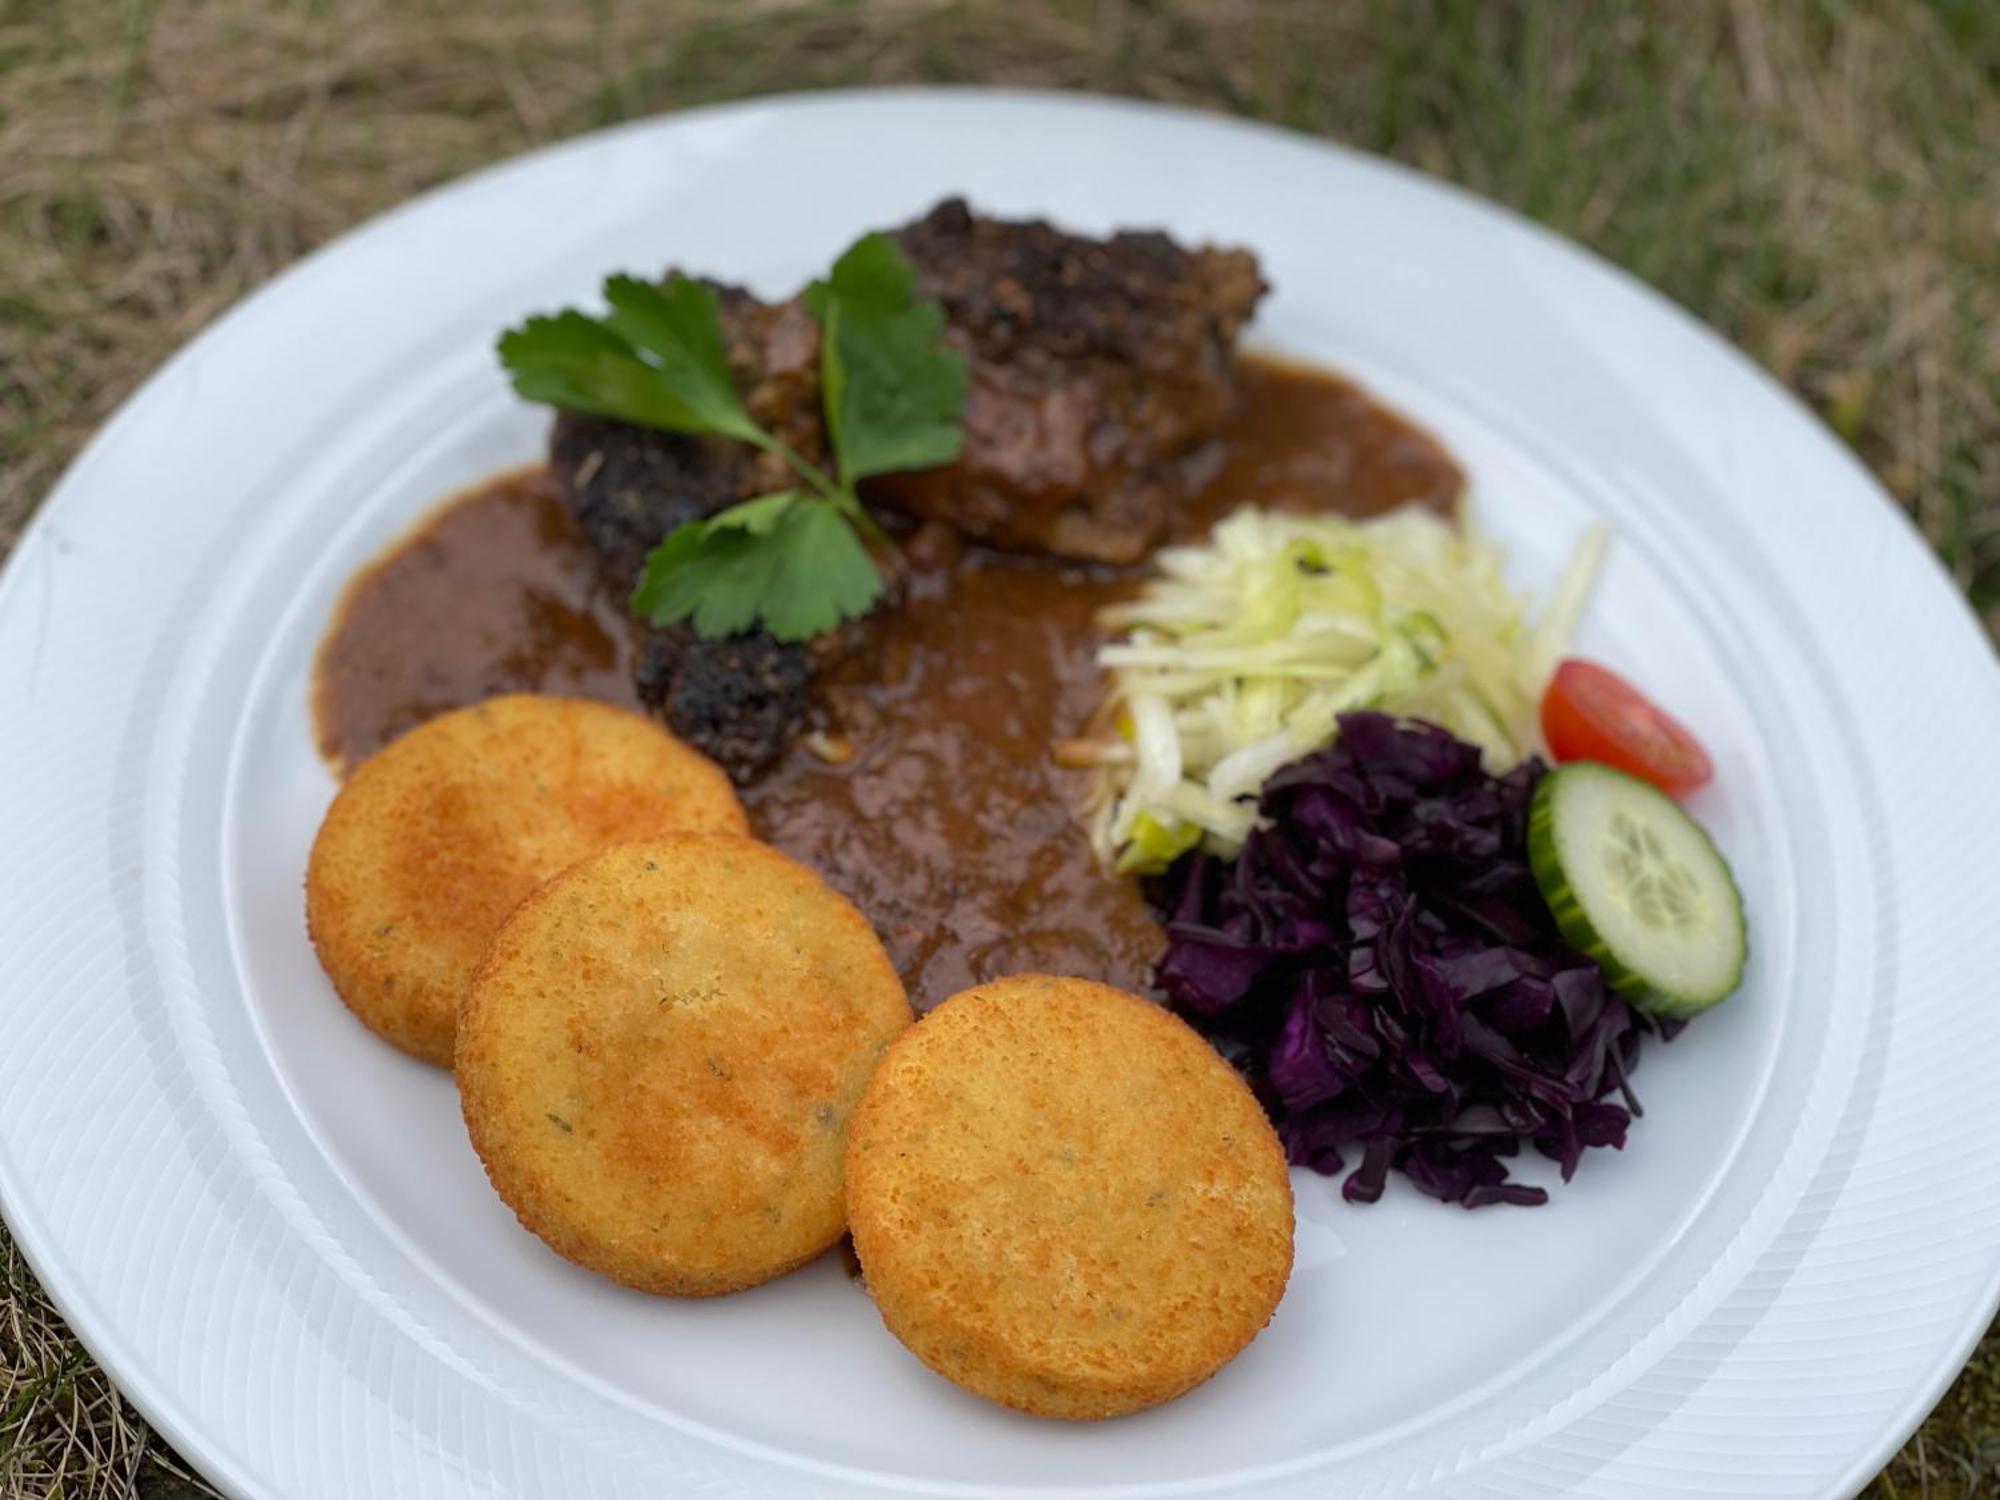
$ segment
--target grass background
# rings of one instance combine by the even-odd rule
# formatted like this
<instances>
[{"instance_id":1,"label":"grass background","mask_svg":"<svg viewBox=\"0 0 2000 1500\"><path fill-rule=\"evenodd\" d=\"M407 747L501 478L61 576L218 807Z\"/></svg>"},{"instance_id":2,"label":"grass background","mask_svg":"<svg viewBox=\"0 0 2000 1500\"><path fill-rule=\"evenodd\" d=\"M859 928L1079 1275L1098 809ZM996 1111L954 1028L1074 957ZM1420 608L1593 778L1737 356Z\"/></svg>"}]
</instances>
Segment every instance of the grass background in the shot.
<instances>
[{"instance_id":1,"label":"grass background","mask_svg":"<svg viewBox=\"0 0 2000 1500\"><path fill-rule=\"evenodd\" d=\"M0 556L87 435L155 364L241 295L319 241L412 193L502 155L630 117L774 90L907 81L1029 84L1143 95L1268 119L1399 158L1519 208L1618 260L1720 329L1799 393L1863 457L1921 528L1991 630L2000 630L2000 4L1995 0L1381 0L1025 0L972 4L924 0L445 3L441 0L0 0ZM173 1498L211 1493L143 1426L73 1341L0 1231L0 1496ZM1990 1332L1970 1368L1869 1494L1969 1498L2000 1493L2000 1339Z\"/></svg>"}]
</instances>

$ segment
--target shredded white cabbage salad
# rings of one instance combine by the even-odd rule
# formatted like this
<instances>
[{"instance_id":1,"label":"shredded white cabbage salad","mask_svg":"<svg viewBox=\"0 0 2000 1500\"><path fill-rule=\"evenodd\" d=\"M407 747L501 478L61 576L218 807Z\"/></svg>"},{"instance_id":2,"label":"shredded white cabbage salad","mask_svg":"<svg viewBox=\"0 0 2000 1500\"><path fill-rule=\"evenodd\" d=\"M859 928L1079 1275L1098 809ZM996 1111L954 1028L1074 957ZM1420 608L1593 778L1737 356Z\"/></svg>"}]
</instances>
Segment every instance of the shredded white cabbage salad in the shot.
<instances>
[{"instance_id":1,"label":"shredded white cabbage salad","mask_svg":"<svg viewBox=\"0 0 2000 1500\"><path fill-rule=\"evenodd\" d=\"M1155 558L1157 575L1135 600L1104 612L1103 624L1124 634L1097 652L1111 684L1099 737L1062 746L1065 758L1099 766L1091 832L1100 857L1124 871L1156 871L1199 843L1232 857L1256 822L1255 797L1268 774L1333 739L1339 713L1367 707L1432 721L1482 748L1491 770L1502 771L1540 748L1539 700L1585 601L1606 545L1600 528L1581 541L1548 605L1531 625L1490 544L1430 511L1410 507L1366 521L1242 508L1216 526L1207 545L1166 549Z\"/></svg>"}]
</instances>

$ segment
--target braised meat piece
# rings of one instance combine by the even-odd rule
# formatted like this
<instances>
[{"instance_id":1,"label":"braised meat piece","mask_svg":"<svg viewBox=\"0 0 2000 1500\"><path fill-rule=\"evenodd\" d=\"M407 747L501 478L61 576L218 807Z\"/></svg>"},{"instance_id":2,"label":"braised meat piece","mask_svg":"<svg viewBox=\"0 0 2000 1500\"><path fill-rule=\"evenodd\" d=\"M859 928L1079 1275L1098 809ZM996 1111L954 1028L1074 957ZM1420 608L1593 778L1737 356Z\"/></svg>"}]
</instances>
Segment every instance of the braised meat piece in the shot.
<instances>
[{"instance_id":1,"label":"braised meat piece","mask_svg":"<svg viewBox=\"0 0 2000 1500\"><path fill-rule=\"evenodd\" d=\"M954 466L872 480L865 488L869 501L949 524L968 537L1016 550L1115 562L1136 561L1164 539L1172 512L1190 488L1183 460L1219 430L1233 404L1232 345L1265 290L1253 255L1243 250L1185 250L1159 232L1122 232L1102 241L1064 233L1043 222L982 219L954 198L896 234L927 295L940 299L950 339L971 362L964 454ZM634 579L645 552L674 526L790 480L780 461L739 444L681 437L592 418L564 417L557 427L554 459L580 521L617 579ZM810 458L826 451L819 399L817 326L798 301L762 304L740 289L718 286L732 363L752 414Z\"/></svg>"},{"instance_id":2,"label":"braised meat piece","mask_svg":"<svg viewBox=\"0 0 2000 1500\"><path fill-rule=\"evenodd\" d=\"M953 198L897 234L925 294L941 301L950 340L970 358L964 456L951 467L878 479L867 488L869 500L950 524L966 535L1011 549L1114 562L1136 562L1161 542L1188 486L1179 461L1217 433L1232 408L1232 346L1265 290L1254 256L1244 250L1184 249L1159 232L1121 232L1101 241L1064 233L1041 221L1013 222L976 217L963 200Z\"/></svg>"},{"instance_id":3,"label":"braised meat piece","mask_svg":"<svg viewBox=\"0 0 2000 1500\"><path fill-rule=\"evenodd\" d=\"M942 302L949 338L970 360L965 452L954 466L869 481L863 498L1003 548L1114 562L1137 561L1164 539L1174 508L1189 496L1188 457L1219 430L1232 405L1232 344L1264 291L1254 257L1242 250L1184 250L1160 233L1121 233L1102 241L1065 234L1044 223L983 220L954 198L897 234L926 294ZM564 495L616 591L630 592L650 550L679 525L794 482L783 461L739 443L685 436L566 413L555 424L550 458ZM855 646L855 630L805 646L779 643L758 632L708 643L684 625L649 633L637 678L641 696L680 734L746 781L770 765L805 715L815 667ZM737 287L715 286L736 385L755 419L815 463L828 453L820 398L818 326L798 299L765 304Z\"/></svg>"}]
</instances>

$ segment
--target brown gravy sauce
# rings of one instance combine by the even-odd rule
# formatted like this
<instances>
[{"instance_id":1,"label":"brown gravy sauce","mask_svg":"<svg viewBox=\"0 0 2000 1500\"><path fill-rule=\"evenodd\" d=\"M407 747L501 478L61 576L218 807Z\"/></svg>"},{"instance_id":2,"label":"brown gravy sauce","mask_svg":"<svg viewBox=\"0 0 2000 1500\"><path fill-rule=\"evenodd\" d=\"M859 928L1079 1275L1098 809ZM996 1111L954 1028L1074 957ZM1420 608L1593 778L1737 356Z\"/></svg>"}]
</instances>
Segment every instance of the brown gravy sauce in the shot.
<instances>
[{"instance_id":1,"label":"brown gravy sauce","mask_svg":"<svg viewBox=\"0 0 2000 1500\"><path fill-rule=\"evenodd\" d=\"M1131 589L1136 575L953 545L912 547L910 588L862 654L842 664L824 686L821 718L852 753L837 764L804 742L742 795L759 836L821 871L874 922L920 1010L977 981L1026 970L1080 975L1145 993L1162 938L1133 882L1103 873L1092 856L1079 814L1089 775L1054 764L1050 742L1080 731L1098 702L1094 611ZM635 706L630 671L637 636L620 601L608 596L546 470L505 473L450 500L352 580L322 645L312 694L321 751L336 769L350 767L426 717L502 692L570 693ZM1240 364L1241 411L1220 442L1195 461L1202 490L1176 530L1193 537L1239 504L1371 514L1412 502L1448 509L1463 486L1460 472L1436 442L1347 382L1324 372L1252 357Z\"/></svg>"},{"instance_id":2,"label":"brown gravy sauce","mask_svg":"<svg viewBox=\"0 0 2000 1500\"><path fill-rule=\"evenodd\" d=\"M628 611L599 583L590 547L569 517L549 470L536 466L499 474L447 500L350 580L320 647L312 692L319 751L341 775L390 741L433 716L499 694L522 691L595 698L639 708L631 672L637 636Z\"/></svg>"}]
</instances>

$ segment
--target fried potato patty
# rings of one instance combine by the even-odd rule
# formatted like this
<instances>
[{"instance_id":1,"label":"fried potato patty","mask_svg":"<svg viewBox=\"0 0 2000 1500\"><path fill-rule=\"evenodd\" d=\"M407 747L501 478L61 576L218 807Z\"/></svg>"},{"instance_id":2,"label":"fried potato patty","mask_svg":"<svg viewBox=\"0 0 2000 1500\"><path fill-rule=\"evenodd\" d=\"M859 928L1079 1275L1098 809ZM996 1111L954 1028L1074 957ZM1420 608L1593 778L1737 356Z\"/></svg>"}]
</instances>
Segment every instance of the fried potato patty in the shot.
<instances>
[{"instance_id":1,"label":"fried potato patty","mask_svg":"<svg viewBox=\"0 0 2000 1500\"><path fill-rule=\"evenodd\" d=\"M611 844L681 830L742 833L749 825L722 770L647 718L608 705L576 699L516 695L500 697L432 719L387 746L357 768L332 802L310 854L306 889L307 925L320 961L344 1001L378 1035L417 1057L450 1067L456 1014L473 971L498 926L524 897L568 865Z\"/></svg>"},{"instance_id":2,"label":"fried potato patty","mask_svg":"<svg viewBox=\"0 0 2000 1500\"><path fill-rule=\"evenodd\" d=\"M848 1121L870 1071L911 1017L902 985L880 942L858 910L801 864L744 837L683 835L615 848L577 865L524 902L499 932L460 1013L456 1071L468 1130L496 1190L527 1227L565 1257L642 1290L697 1297L736 1290L778 1276L835 1243L844 1228L843 1153Z\"/></svg>"},{"instance_id":3,"label":"fried potato patty","mask_svg":"<svg viewBox=\"0 0 2000 1500\"><path fill-rule=\"evenodd\" d=\"M1251 1091L1194 1031L1161 1007L1091 981L1022 975L956 994L902 1036L873 1075L855 1116L848 1146L849 1215L856 1253L887 1328L926 1364L955 1383L1011 1408L1042 1416L1090 1420L1139 1410L1187 1392L1240 1352L1270 1319L1291 1271L1293 1204L1283 1150Z\"/></svg>"}]
</instances>

